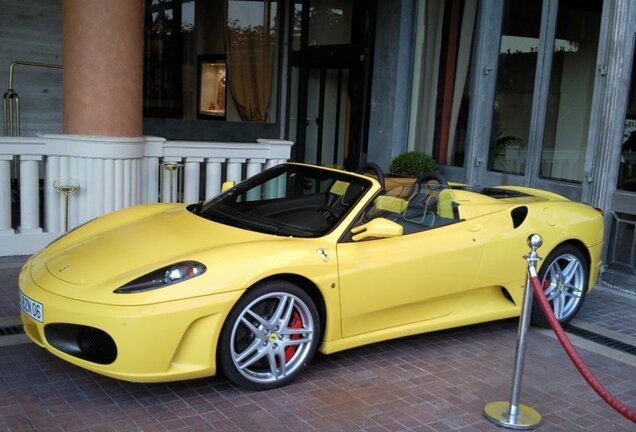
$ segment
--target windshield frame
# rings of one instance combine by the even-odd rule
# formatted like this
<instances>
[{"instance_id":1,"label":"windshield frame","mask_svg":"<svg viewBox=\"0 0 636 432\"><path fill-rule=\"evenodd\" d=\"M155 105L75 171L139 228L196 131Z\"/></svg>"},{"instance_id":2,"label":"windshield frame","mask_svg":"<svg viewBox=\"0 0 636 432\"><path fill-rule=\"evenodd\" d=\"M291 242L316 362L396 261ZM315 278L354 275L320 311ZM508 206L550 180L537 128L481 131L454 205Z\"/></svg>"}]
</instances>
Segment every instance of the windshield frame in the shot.
<instances>
[{"instance_id":1,"label":"windshield frame","mask_svg":"<svg viewBox=\"0 0 636 432\"><path fill-rule=\"evenodd\" d=\"M371 179L344 171L317 166L291 163L286 163L275 166L247 179L219 195L199 204L187 207L191 212L209 220L226 225L261 233L288 237L317 238L329 234L338 227L351 211L373 186ZM286 184L278 187L278 196L264 196L266 188L276 181ZM249 194L258 196L258 199L249 199Z\"/></svg>"}]
</instances>

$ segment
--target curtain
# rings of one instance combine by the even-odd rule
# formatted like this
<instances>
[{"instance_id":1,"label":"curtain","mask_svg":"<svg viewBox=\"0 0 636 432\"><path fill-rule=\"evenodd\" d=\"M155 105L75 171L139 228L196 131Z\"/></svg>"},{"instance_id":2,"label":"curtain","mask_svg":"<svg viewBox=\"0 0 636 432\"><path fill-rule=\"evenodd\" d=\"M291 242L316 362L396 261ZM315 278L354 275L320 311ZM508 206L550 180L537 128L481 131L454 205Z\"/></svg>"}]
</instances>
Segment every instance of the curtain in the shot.
<instances>
[{"instance_id":1,"label":"curtain","mask_svg":"<svg viewBox=\"0 0 636 432\"><path fill-rule=\"evenodd\" d=\"M440 1L425 1L425 28L423 64L420 80L422 89L420 103L419 101L421 125L418 129L419 133L416 139L415 148L431 154L432 152L435 133L436 115L436 104L438 85L443 22L444 12L444 2Z\"/></svg>"},{"instance_id":2,"label":"curtain","mask_svg":"<svg viewBox=\"0 0 636 432\"><path fill-rule=\"evenodd\" d=\"M477 10L477 0L465 0L459 44L457 55L456 71L451 112L448 144L447 153L447 161L452 161L456 146L455 137L459 112L465 89L471 57L474 28Z\"/></svg>"},{"instance_id":3,"label":"curtain","mask_svg":"<svg viewBox=\"0 0 636 432\"><path fill-rule=\"evenodd\" d=\"M240 19L234 16L231 10L232 0L228 0L228 16L226 30L227 78L233 101L243 121L266 122L267 120L272 87L272 77L275 37L271 23L272 0L265 0L258 2L239 2L250 5L249 12L242 9Z\"/></svg>"}]
</instances>

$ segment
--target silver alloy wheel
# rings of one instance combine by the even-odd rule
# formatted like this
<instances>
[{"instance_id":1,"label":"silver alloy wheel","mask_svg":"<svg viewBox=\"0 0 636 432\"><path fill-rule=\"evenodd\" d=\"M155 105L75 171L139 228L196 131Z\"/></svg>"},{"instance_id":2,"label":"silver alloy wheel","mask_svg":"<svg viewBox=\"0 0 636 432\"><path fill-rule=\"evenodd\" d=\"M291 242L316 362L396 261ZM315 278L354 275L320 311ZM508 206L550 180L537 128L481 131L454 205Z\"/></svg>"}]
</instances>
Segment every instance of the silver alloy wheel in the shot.
<instances>
[{"instance_id":1,"label":"silver alloy wheel","mask_svg":"<svg viewBox=\"0 0 636 432\"><path fill-rule=\"evenodd\" d=\"M231 330L230 351L232 361L236 369L247 379L256 383L271 383L279 381L290 375L304 364L311 352L312 343L315 333L315 324L308 306L298 296L285 292L273 292L262 295L251 302L240 313Z\"/></svg>"},{"instance_id":2,"label":"silver alloy wheel","mask_svg":"<svg viewBox=\"0 0 636 432\"><path fill-rule=\"evenodd\" d=\"M552 261L542 281L543 286L546 298L550 303L555 316L560 321L569 319L571 315L577 311L578 307L582 301L586 284L586 272L583 265L577 256L569 253L564 253Z\"/></svg>"}]
</instances>

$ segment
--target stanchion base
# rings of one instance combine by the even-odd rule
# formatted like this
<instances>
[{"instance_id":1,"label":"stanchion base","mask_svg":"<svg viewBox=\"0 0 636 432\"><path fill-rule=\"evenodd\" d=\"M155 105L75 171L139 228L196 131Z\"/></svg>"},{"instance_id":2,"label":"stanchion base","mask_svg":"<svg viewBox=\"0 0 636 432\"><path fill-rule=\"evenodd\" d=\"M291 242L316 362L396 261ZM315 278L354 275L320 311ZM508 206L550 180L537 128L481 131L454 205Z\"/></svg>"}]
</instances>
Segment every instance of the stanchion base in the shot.
<instances>
[{"instance_id":1,"label":"stanchion base","mask_svg":"<svg viewBox=\"0 0 636 432\"><path fill-rule=\"evenodd\" d=\"M519 403L517 416L510 416L510 403L506 401L498 401L496 402L491 402L484 407L484 414L487 419L497 425L513 429L526 430L535 428L541 423L542 417L539 412L530 407L520 404Z\"/></svg>"}]
</instances>

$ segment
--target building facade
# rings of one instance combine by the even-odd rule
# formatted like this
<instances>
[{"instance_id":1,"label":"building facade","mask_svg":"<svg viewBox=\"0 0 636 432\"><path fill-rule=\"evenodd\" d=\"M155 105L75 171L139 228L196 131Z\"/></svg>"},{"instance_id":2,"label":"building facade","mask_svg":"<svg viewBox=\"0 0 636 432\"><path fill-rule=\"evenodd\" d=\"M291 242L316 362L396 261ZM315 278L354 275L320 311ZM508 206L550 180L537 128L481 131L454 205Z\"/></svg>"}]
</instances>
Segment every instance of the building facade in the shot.
<instances>
[{"instance_id":1,"label":"building facade","mask_svg":"<svg viewBox=\"0 0 636 432\"><path fill-rule=\"evenodd\" d=\"M392 158L403 151L418 150L434 155L447 179L474 184L510 184L544 188L604 210L607 230L604 281L618 285L636 281L636 70L634 66L636 30L636 0L258 0L139 0L143 15L142 82L142 135L169 139L223 142L252 142L259 138L286 139L293 141L292 159L354 169L368 161L387 168ZM7 11L15 16L0 34L0 40L14 40L32 20L31 32L20 37L27 45L4 44L0 57L7 66L17 59L59 64L67 25L61 22L62 2L10 1ZM30 70L19 78L25 89L22 131L26 134L61 131L61 100L68 97L68 86L62 96L56 72ZM105 82L106 89L118 86L125 76ZM27 104L27 100L44 100L39 108ZM72 9L73 0L64 0L64 7ZM90 53L90 46L76 48ZM120 103L130 103L124 94Z\"/></svg>"}]
</instances>

